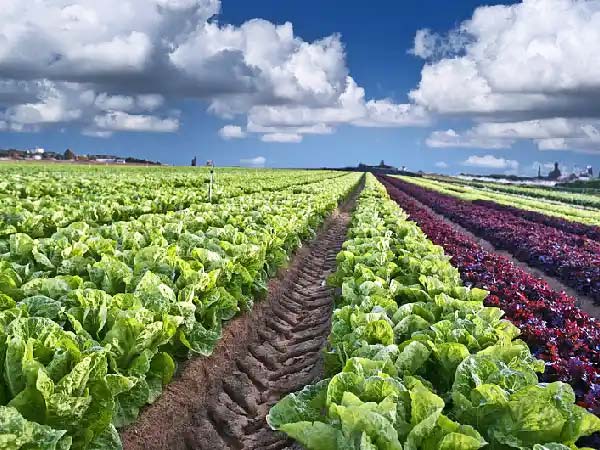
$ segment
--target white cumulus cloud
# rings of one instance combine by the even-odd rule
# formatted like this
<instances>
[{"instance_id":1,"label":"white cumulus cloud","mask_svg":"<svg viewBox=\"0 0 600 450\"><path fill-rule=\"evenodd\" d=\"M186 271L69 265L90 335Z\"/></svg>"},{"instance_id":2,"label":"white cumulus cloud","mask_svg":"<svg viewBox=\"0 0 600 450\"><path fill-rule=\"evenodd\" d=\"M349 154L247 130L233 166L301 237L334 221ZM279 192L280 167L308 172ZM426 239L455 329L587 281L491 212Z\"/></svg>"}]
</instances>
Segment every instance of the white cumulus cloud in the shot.
<instances>
[{"instance_id":1,"label":"white cumulus cloud","mask_svg":"<svg viewBox=\"0 0 600 450\"><path fill-rule=\"evenodd\" d=\"M452 129L432 132L426 140L426 145L433 148L473 148L496 149L508 148L512 143L512 141L501 138L490 137L484 136L480 136L470 130L464 133L459 133Z\"/></svg>"},{"instance_id":2,"label":"white cumulus cloud","mask_svg":"<svg viewBox=\"0 0 600 450\"><path fill-rule=\"evenodd\" d=\"M497 169L501 169L518 170L519 166L519 162L515 160L500 158L488 154L483 156L472 155L467 158L462 164L466 166L482 168Z\"/></svg>"},{"instance_id":3,"label":"white cumulus cloud","mask_svg":"<svg viewBox=\"0 0 600 450\"><path fill-rule=\"evenodd\" d=\"M254 106L248 114L248 130L269 131L273 133L298 134L329 134L337 125L346 124L363 127L392 127L425 126L430 123L430 118L426 111L421 107L409 104L396 104L387 99L379 100L365 100L365 89L358 85L352 77L348 76L345 82L344 90L334 102L325 106L291 105Z\"/></svg>"},{"instance_id":4,"label":"white cumulus cloud","mask_svg":"<svg viewBox=\"0 0 600 450\"><path fill-rule=\"evenodd\" d=\"M219 134L222 138L226 140L235 139L242 139L246 137L246 133L240 126L230 125L226 125L219 130Z\"/></svg>"},{"instance_id":5,"label":"white cumulus cloud","mask_svg":"<svg viewBox=\"0 0 600 450\"><path fill-rule=\"evenodd\" d=\"M94 118L94 125L101 131L125 131L148 132L173 132L178 130L179 126L179 120L171 118L162 118L150 115L134 115L122 112L113 112L103 115L99 115Z\"/></svg>"},{"instance_id":6,"label":"white cumulus cloud","mask_svg":"<svg viewBox=\"0 0 600 450\"><path fill-rule=\"evenodd\" d=\"M510 147L518 139L530 139L534 141L540 150L570 150L580 152L592 153L600 151L600 120L593 119L551 118L514 122L482 122L469 129L458 132L452 129L432 132L426 142L429 147L440 148L484 148L489 149Z\"/></svg>"},{"instance_id":7,"label":"white cumulus cloud","mask_svg":"<svg viewBox=\"0 0 600 450\"><path fill-rule=\"evenodd\" d=\"M365 103L364 116L352 122L354 125L368 127L394 127L417 126L425 126L430 124L431 118L425 109L419 106L408 104L396 104L389 100L385 99L383 100L370 100Z\"/></svg>"},{"instance_id":8,"label":"white cumulus cloud","mask_svg":"<svg viewBox=\"0 0 600 450\"><path fill-rule=\"evenodd\" d=\"M409 93L411 100L433 115L470 118L481 124L459 134L468 142L484 141L489 143L481 148L495 148L499 140L534 139L540 149L563 149L581 151L600 151L596 138L597 123L600 118L600 59L596 56L600 35L600 0L524 0L512 5L483 6L475 9L472 17L444 35L434 33L427 29L419 30L416 34L412 53L426 60L418 86ZM433 146L445 146L456 139L451 136L431 135L430 140Z\"/></svg>"},{"instance_id":9,"label":"white cumulus cloud","mask_svg":"<svg viewBox=\"0 0 600 450\"><path fill-rule=\"evenodd\" d=\"M254 167L264 167L267 161L265 157L263 156L259 156L255 157L246 159L240 159L240 164L247 166Z\"/></svg>"},{"instance_id":10,"label":"white cumulus cloud","mask_svg":"<svg viewBox=\"0 0 600 450\"><path fill-rule=\"evenodd\" d=\"M300 143L303 139L302 135L298 134L290 133L269 133L262 136L261 139L263 142L272 143Z\"/></svg>"},{"instance_id":11,"label":"white cumulus cloud","mask_svg":"<svg viewBox=\"0 0 600 450\"><path fill-rule=\"evenodd\" d=\"M83 129L81 133L82 135L95 138L100 138L104 139L112 137L114 133L111 131L105 131L90 129Z\"/></svg>"},{"instance_id":12,"label":"white cumulus cloud","mask_svg":"<svg viewBox=\"0 0 600 450\"><path fill-rule=\"evenodd\" d=\"M222 8L219 0L42 0L31 2L3 0L0 10L0 117L6 128L33 131L52 124L74 123L88 134L98 135L100 125L125 130L177 130L178 113L174 108L182 99L200 99L209 111L223 118L246 117L248 130L269 136L288 135L294 140L304 134L329 134L340 124L395 127L426 125L429 119L424 108L383 99L367 98L363 89L354 82L347 67L345 49L340 35L334 34L308 42L296 34L290 22L277 24L261 19L252 19L238 25L221 24L215 18Z\"/></svg>"},{"instance_id":13,"label":"white cumulus cloud","mask_svg":"<svg viewBox=\"0 0 600 450\"><path fill-rule=\"evenodd\" d=\"M200 100L196 105L233 122L246 121L237 134L256 133L266 142L300 142L305 134L328 135L341 125L364 127L404 127L429 126L441 117L473 119L473 126L464 130L436 130L427 139L428 146L496 149L508 147L520 139L532 139L541 150L600 151L600 58L596 57L600 34L600 0L525 0L515 4L477 7L470 18L442 35L427 29L417 30L411 53L425 60L419 84L408 93L409 103L370 97L354 79L346 63L346 49L339 33L308 41L297 34L292 23L252 19L237 25L219 23L220 0L2 0L0 11L0 123L4 130L37 131L44 127L62 128L66 122L88 134L108 136L113 131L176 131L180 124L178 105L184 99Z\"/></svg>"},{"instance_id":14,"label":"white cumulus cloud","mask_svg":"<svg viewBox=\"0 0 600 450\"><path fill-rule=\"evenodd\" d=\"M558 117L573 113L600 115L597 98L600 88L600 60L595 56L597 44L600 40L600 0L525 0L521 3L477 8L472 18L459 26L459 34L467 36L453 55L429 62L423 69L419 86L410 93L415 102L435 111L446 113L508 114L534 118L553 114ZM436 54L429 37L427 49L418 52L427 57ZM448 41L455 42L456 29L439 45L452 46ZM424 40L422 31L416 41Z\"/></svg>"}]
</instances>

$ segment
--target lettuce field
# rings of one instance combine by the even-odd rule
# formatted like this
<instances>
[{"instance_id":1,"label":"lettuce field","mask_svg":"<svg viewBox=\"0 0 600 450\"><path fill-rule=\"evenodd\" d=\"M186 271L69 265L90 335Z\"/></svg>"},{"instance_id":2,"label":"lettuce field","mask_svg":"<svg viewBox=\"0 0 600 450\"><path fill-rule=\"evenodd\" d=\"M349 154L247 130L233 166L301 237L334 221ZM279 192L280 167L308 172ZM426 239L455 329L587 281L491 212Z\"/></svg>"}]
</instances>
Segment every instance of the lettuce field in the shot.
<instances>
[{"instance_id":1,"label":"lettuce field","mask_svg":"<svg viewBox=\"0 0 600 450\"><path fill-rule=\"evenodd\" d=\"M209 171L204 168L130 167L1 164L0 170L0 448L12 450L191 449L435 450L570 450L600 447L600 201L598 195L443 178L402 178L342 171L217 168L209 196Z\"/></svg>"}]
</instances>

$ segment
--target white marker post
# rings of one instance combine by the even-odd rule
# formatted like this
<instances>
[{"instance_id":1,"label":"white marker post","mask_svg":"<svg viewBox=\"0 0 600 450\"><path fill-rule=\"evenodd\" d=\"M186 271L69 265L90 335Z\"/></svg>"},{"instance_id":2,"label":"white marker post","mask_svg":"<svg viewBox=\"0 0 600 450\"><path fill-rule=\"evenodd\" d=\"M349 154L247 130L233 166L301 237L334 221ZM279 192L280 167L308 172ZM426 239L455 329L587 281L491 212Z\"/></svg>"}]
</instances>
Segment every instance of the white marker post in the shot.
<instances>
[{"instance_id":1,"label":"white marker post","mask_svg":"<svg viewBox=\"0 0 600 450\"><path fill-rule=\"evenodd\" d=\"M208 164L210 168L210 172L209 191L209 202L212 203L213 186L214 178L214 161L211 160L207 162L207 166Z\"/></svg>"}]
</instances>

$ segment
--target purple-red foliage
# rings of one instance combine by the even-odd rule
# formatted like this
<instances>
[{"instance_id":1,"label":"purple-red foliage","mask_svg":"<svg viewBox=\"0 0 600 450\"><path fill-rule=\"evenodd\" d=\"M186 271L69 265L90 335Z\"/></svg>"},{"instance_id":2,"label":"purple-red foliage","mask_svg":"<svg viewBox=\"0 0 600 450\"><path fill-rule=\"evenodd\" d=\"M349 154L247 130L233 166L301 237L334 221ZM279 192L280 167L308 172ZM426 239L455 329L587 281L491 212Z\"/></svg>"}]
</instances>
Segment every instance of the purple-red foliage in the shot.
<instances>
[{"instance_id":1,"label":"purple-red foliage","mask_svg":"<svg viewBox=\"0 0 600 450\"><path fill-rule=\"evenodd\" d=\"M596 241L600 241L600 227L572 221L557 217L546 215L535 211L531 211L511 206L501 204L487 200L476 200L472 203L492 208L501 211L507 211L522 218L559 229L568 233L585 236Z\"/></svg>"},{"instance_id":2,"label":"purple-red foliage","mask_svg":"<svg viewBox=\"0 0 600 450\"><path fill-rule=\"evenodd\" d=\"M600 304L600 242L593 240L581 235L569 233L560 229L526 219L514 212L504 209L463 200L393 178L387 176L386 181L417 199L434 210L490 242L498 248L507 250L520 260L534 267L538 267L548 274L556 277L579 292L592 298Z\"/></svg>"},{"instance_id":3,"label":"purple-red foliage","mask_svg":"<svg viewBox=\"0 0 600 450\"><path fill-rule=\"evenodd\" d=\"M543 381L563 381L572 385L577 396L578 404L600 415L600 322L578 308L573 297L554 290L543 280L537 278L514 265L507 258L485 250L476 242L432 214L412 197L398 188L413 187L409 184L387 177L382 179L389 193L420 227L433 242L443 247L452 258L452 263L459 271L466 284L486 289L491 293L485 302L488 306L496 306L505 311L507 319L514 323L521 331L521 338L526 341L535 355L546 362L546 370L542 377ZM429 190L419 196L432 195Z\"/></svg>"}]
</instances>

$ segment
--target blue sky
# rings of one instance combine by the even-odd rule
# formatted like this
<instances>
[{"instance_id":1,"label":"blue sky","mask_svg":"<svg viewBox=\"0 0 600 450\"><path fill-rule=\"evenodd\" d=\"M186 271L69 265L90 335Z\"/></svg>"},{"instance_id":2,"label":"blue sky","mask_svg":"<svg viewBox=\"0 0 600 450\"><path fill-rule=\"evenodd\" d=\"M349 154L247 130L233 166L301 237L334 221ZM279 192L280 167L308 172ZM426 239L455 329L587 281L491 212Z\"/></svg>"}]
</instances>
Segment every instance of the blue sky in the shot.
<instances>
[{"instance_id":1,"label":"blue sky","mask_svg":"<svg viewBox=\"0 0 600 450\"><path fill-rule=\"evenodd\" d=\"M68 78L51 66L22 63L15 71L15 61L0 55L0 81L38 83L31 90L45 109L33 108L38 121L30 118L32 99L9 103L0 87L0 112L4 109L5 120L0 114L0 148L38 146L61 151L69 147L80 153L108 153L136 156L176 164L187 164L195 154L200 160L211 159L220 165L264 165L270 167L331 167L385 161L391 164L429 171L533 174L538 165L558 161L568 170L590 164L600 169L600 145L597 136L598 110L579 100L584 89L591 89L591 96L599 97L600 88L584 77L575 80L560 64L546 65L544 47L536 57L543 70L516 78L508 88L502 87L507 48L493 48L494 44L537 17L535 7L548 14L559 4L587 27L585 3L599 9L598 1L530 0L537 5L514 4L515 9L491 10L472 25L460 28L481 5L509 5L509 2L442 1L434 0L407 1L375 0L367 6L362 2L254 0L250 1L182 0L152 0L161 3L195 4L194 8L221 8L217 16L202 12L194 20L218 24L220 34L229 24L233 34L248 21L258 17L278 26L291 22L294 36L308 46L336 33L345 53L340 63L364 93L363 107L368 100L384 100L394 105L424 108L427 125L413 126L403 118L375 126L358 125L356 119L298 123L281 131L278 117L299 107L308 108L309 116L318 108L328 108L339 103L339 96L315 106L320 94L310 93L283 98L265 94L268 100L243 100L240 108L234 94L227 97L227 112L214 107L220 69L225 75L240 63L234 57L205 65L200 60L205 48L200 43L183 55L186 72L210 70L215 67L216 81L203 76L192 91L163 91L151 84L171 83L169 74L152 82L146 74L139 82L123 71L96 77L91 71L103 72L104 66ZM96 107L102 94L130 97L158 92L162 99L159 107L144 108L131 105L119 112L121 102L90 114L80 105L66 107L82 100L84 89L91 89ZM469 101L479 94L472 76L461 79L462 69L454 64L466 54L492 86L492 94L486 93L484 107ZM508 56L517 60L540 39L539 35L523 36L510 44ZM250 130L249 118L262 117L253 108L276 107L262 134ZM64 55L60 62L81 64L80 50L57 43L47 54ZM41 79L56 84L62 112L48 107L48 86L38 91ZM36 22L28 8L15 6L12 15L0 12L0 20ZM112 36L99 36L90 49L142 26L125 20ZM548 37L574 35L574 30L565 29L558 19L548 16ZM423 88L421 100L407 94L419 86L424 65L432 66L432 77ZM61 2L82 5L75 13L79 23L86 9L97 8L88 0ZM559 103L554 100L565 95L552 89L563 80L569 80L567 99ZM239 127L240 136L226 139L218 132L223 126ZM250 37L241 57L267 42ZM503 19L509 10L515 21L499 31L492 24ZM32 41L15 39L13 48L27 52ZM300 126L323 126L325 133L298 132ZM549 73L548 88L535 86L535 78ZM422 46L411 54L417 32L424 29ZM585 59L585 55L571 55L568 48L559 48L564 59ZM154 18L148 18L148 28L142 31L152 38ZM494 57L480 57L476 47L485 47ZM596 68L585 66L577 72L594 76ZM514 68L517 73L533 66L530 60ZM107 21L110 11L95 11L95 16ZM144 6L136 0L126 0L134 10ZM593 36L579 46L599 45ZM278 142L265 142L261 139L269 133ZM52 31L51 19L44 21L45 32ZM148 87L138 91L135 84L148 82ZM341 79L339 75L331 75L333 87ZM302 142L279 142L289 136ZM136 112L144 119L143 125L133 117ZM308 65L300 74L317 70ZM210 34L202 34L203 42L212 39ZM169 20L183 20L173 12ZM236 89L235 79L226 89ZM178 46L182 37L172 37ZM449 66L450 72L436 70ZM281 52L290 51L283 43ZM533 100L533 94L546 97ZM232 103L237 111L228 112Z\"/></svg>"}]
</instances>

